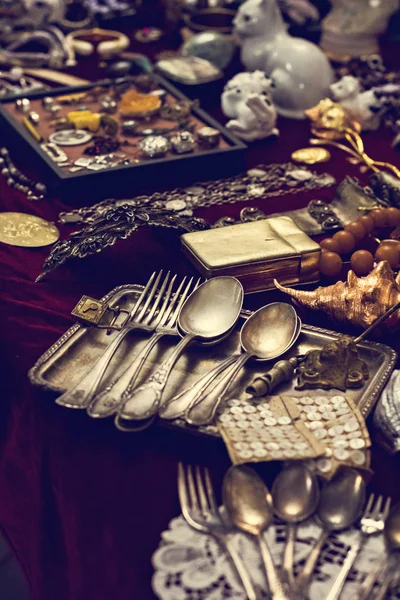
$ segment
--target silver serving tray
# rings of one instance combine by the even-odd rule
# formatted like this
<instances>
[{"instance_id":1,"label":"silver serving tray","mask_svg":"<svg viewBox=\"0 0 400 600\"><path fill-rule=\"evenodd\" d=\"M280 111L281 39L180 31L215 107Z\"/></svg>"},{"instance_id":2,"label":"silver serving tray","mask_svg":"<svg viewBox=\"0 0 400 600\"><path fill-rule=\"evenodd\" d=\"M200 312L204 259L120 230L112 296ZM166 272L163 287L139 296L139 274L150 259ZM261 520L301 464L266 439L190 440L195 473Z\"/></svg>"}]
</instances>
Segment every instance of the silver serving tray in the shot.
<instances>
[{"instance_id":1,"label":"silver serving tray","mask_svg":"<svg viewBox=\"0 0 400 600\"><path fill-rule=\"evenodd\" d=\"M48 390L62 393L71 385L75 384L94 363L118 332L114 329L107 335L107 330L76 323L43 354L29 372L31 382ZM192 383L229 355L240 351L239 331L241 322L225 341L214 347L193 346L179 360L172 372L166 391L167 398L174 395ZM370 378L362 388L345 392L360 408L364 416L368 415L377 400L395 365L397 357L396 353L392 348L380 343L365 341L359 344L361 358L368 364ZM101 385L101 390L119 374L123 372L126 359L132 358L147 341L149 334L136 330L126 337L114 357ZM298 341L285 358L304 353L311 349L317 349L339 336L338 333L304 324ZM263 374L270 369L274 361L262 362L250 361L246 365L230 390L228 397L246 397L245 388L257 376ZM124 285L114 289L101 300L109 305L129 309L143 288L138 285ZM152 351L137 383L144 381L155 365L159 364L177 340L168 336ZM198 428L187 425L183 420L167 421L160 419L163 424L213 436L219 436L217 428L213 426ZM297 393L294 380L277 388L277 394Z\"/></svg>"}]
</instances>

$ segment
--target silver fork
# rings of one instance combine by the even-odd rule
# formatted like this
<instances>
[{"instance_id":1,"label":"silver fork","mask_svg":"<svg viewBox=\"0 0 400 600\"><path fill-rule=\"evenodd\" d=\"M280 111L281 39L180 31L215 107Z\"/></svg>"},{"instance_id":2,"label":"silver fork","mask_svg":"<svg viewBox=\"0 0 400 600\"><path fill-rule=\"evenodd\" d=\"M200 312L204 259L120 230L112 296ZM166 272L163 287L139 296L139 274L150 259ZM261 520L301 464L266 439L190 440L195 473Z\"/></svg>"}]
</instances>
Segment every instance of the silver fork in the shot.
<instances>
[{"instance_id":1,"label":"silver fork","mask_svg":"<svg viewBox=\"0 0 400 600\"><path fill-rule=\"evenodd\" d=\"M162 299L169 277L169 271L162 282L158 295L147 314L148 309L156 295L163 271L159 271L157 275L154 271L129 314L127 324L119 332L100 357L84 376L73 386L56 399L56 403L73 408L87 408L94 396L100 382L114 355L121 343L128 333L134 329L140 329L143 325L146 326L152 319Z\"/></svg>"},{"instance_id":2,"label":"silver fork","mask_svg":"<svg viewBox=\"0 0 400 600\"><path fill-rule=\"evenodd\" d=\"M196 282L192 290L193 278L186 283L187 277L183 278L175 293L172 296L172 290L177 276L175 275L170 282L161 308L158 314L147 327L149 331L155 331L144 347L132 361L120 377L114 381L103 391L94 397L87 410L88 414L94 417L106 417L116 412L120 404L128 399L143 366L152 349L159 341L164 336L177 334L177 320L182 306L190 292L194 290L199 285L200 279Z\"/></svg>"},{"instance_id":3,"label":"silver fork","mask_svg":"<svg viewBox=\"0 0 400 600\"><path fill-rule=\"evenodd\" d=\"M383 500L383 496L379 496L375 503L375 494L370 494L367 505L360 522L360 527L361 531L359 537L353 544L347 554L346 558L336 579L326 599L327 600L337 600L340 596L347 577L357 557L362 546L369 536L383 532L386 520L390 511L391 497L387 498L382 511Z\"/></svg>"},{"instance_id":4,"label":"silver fork","mask_svg":"<svg viewBox=\"0 0 400 600\"><path fill-rule=\"evenodd\" d=\"M233 530L218 509L208 469L204 468L204 479L198 466L195 471L196 483L193 474L191 466L187 466L186 473L183 464L178 463L178 492L182 513L186 521L192 528L212 536L225 548L235 568L245 590L248 600L257 600L257 595L242 559L236 550L229 537Z\"/></svg>"}]
</instances>

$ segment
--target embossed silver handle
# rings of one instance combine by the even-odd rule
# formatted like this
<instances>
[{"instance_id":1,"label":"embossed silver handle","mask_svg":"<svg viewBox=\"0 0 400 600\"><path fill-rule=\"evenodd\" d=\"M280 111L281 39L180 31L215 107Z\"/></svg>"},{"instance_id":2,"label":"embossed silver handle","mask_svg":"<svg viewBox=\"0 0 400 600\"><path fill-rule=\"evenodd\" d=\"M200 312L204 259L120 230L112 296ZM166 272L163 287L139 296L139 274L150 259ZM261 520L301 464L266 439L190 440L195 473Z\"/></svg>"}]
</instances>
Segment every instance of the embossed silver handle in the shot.
<instances>
[{"instance_id":1,"label":"embossed silver handle","mask_svg":"<svg viewBox=\"0 0 400 600\"><path fill-rule=\"evenodd\" d=\"M232 543L228 538L223 539L225 540L220 540L225 547L230 558L235 567L247 596L248 600L258 600L256 592L250 578L242 559L236 550L236 549Z\"/></svg>"},{"instance_id":2,"label":"embossed silver handle","mask_svg":"<svg viewBox=\"0 0 400 600\"><path fill-rule=\"evenodd\" d=\"M297 576L296 582L298 589L301 594L303 598L308 598L307 593L310 582L319 558L322 548L330 534L330 531L326 529L323 529L319 537L308 556L305 564L302 571L298 577Z\"/></svg>"},{"instance_id":3,"label":"embossed silver handle","mask_svg":"<svg viewBox=\"0 0 400 600\"><path fill-rule=\"evenodd\" d=\"M297 528L296 524L288 524L286 530L286 540L283 558L282 569L282 578L284 582L288 585L290 589L294 589L295 585L295 581L293 569L294 555L295 544Z\"/></svg>"},{"instance_id":4,"label":"embossed silver handle","mask_svg":"<svg viewBox=\"0 0 400 600\"><path fill-rule=\"evenodd\" d=\"M365 538L361 533L355 543L351 547L347 554L346 558L336 579L332 587L331 588L326 600L337 600L340 596L349 573L356 559L361 548L361 546Z\"/></svg>"},{"instance_id":5,"label":"embossed silver handle","mask_svg":"<svg viewBox=\"0 0 400 600\"><path fill-rule=\"evenodd\" d=\"M111 360L122 341L128 333L137 327L134 326L122 329L96 362L82 378L73 386L56 399L56 403L71 408L75 408L82 409L87 408L92 399L105 372L108 367Z\"/></svg>"},{"instance_id":6,"label":"embossed silver handle","mask_svg":"<svg viewBox=\"0 0 400 600\"><path fill-rule=\"evenodd\" d=\"M262 533L257 536L261 555L265 569L266 574L272 600L288 600L287 594L278 574L274 563L268 546L264 538Z\"/></svg>"},{"instance_id":7,"label":"embossed silver handle","mask_svg":"<svg viewBox=\"0 0 400 600\"><path fill-rule=\"evenodd\" d=\"M232 381L248 359L251 357L251 353L245 353L238 356L232 366L226 370L226 372L214 388L208 391L206 390L202 396L186 411L185 418L188 423L194 425L204 425L210 423L213 419L219 405Z\"/></svg>"},{"instance_id":8,"label":"embossed silver handle","mask_svg":"<svg viewBox=\"0 0 400 600\"><path fill-rule=\"evenodd\" d=\"M181 393L166 401L162 406L159 413L163 419L175 419L183 415L200 397L205 391L214 381L218 376L221 373L234 362L236 361L236 356L230 356L216 367L197 380L195 384L181 392Z\"/></svg>"},{"instance_id":9,"label":"embossed silver handle","mask_svg":"<svg viewBox=\"0 0 400 600\"><path fill-rule=\"evenodd\" d=\"M124 395L127 396L132 390L136 380L143 366L145 361L153 348L166 333L154 333L140 352L132 361L127 368L118 379L113 382L99 394L94 397L87 410L88 414L93 417L100 418L107 417L115 413L123 400Z\"/></svg>"},{"instance_id":10,"label":"embossed silver handle","mask_svg":"<svg viewBox=\"0 0 400 600\"><path fill-rule=\"evenodd\" d=\"M141 420L149 417L156 413L161 402L163 393L172 369L178 359L186 347L187 347L196 339L195 335L190 334L182 338L168 358L162 363L143 385L129 393L123 399L123 403L119 410L119 417L124 419Z\"/></svg>"}]
</instances>

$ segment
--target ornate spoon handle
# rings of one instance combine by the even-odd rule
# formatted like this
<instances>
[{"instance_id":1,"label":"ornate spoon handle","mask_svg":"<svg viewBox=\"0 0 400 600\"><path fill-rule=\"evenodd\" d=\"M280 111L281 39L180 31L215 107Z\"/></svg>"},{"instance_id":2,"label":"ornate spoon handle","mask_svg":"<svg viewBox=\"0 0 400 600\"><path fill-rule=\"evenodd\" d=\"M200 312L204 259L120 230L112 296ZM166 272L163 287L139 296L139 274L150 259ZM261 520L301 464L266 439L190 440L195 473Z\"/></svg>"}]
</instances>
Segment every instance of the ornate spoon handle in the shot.
<instances>
[{"instance_id":1,"label":"ornate spoon handle","mask_svg":"<svg viewBox=\"0 0 400 600\"><path fill-rule=\"evenodd\" d=\"M168 358L162 363L144 384L132 392L124 395L123 402L119 410L119 416L124 419L140 420L146 419L156 413L161 402L162 396L170 374L173 367L185 348L196 339L195 335L190 334L182 338Z\"/></svg>"},{"instance_id":2,"label":"ornate spoon handle","mask_svg":"<svg viewBox=\"0 0 400 600\"><path fill-rule=\"evenodd\" d=\"M230 356L216 367L197 380L191 387L184 390L179 394L168 400L163 404L160 410L160 416L164 419L175 419L184 414L198 399L204 392L214 381L218 376L221 373L236 360L237 356Z\"/></svg>"},{"instance_id":3,"label":"ornate spoon handle","mask_svg":"<svg viewBox=\"0 0 400 600\"><path fill-rule=\"evenodd\" d=\"M319 558L322 548L330 534L329 530L324 529L321 533L317 541L314 545L311 551L308 556L304 567L300 575L296 580L296 584L298 585L298 588L304 598L307 598L307 591L313 574Z\"/></svg>"},{"instance_id":4,"label":"ornate spoon handle","mask_svg":"<svg viewBox=\"0 0 400 600\"><path fill-rule=\"evenodd\" d=\"M292 524L288 523L286 530L286 540L283 558L282 571L283 581L290 587L293 591L295 587L295 580L293 570L294 553L296 536L297 528L296 524Z\"/></svg>"},{"instance_id":5,"label":"ornate spoon handle","mask_svg":"<svg viewBox=\"0 0 400 600\"><path fill-rule=\"evenodd\" d=\"M56 399L56 403L72 408L79 408L83 409L87 407L91 401L102 378L120 344L125 337L131 330L137 328L133 326L122 329L93 366L89 370L73 387L69 389Z\"/></svg>"},{"instance_id":6,"label":"ornate spoon handle","mask_svg":"<svg viewBox=\"0 0 400 600\"><path fill-rule=\"evenodd\" d=\"M265 569L268 583L272 600L287 600L288 598L283 585L278 574L267 543L264 538L262 533L257 536L261 555Z\"/></svg>"},{"instance_id":7,"label":"ornate spoon handle","mask_svg":"<svg viewBox=\"0 0 400 600\"><path fill-rule=\"evenodd\" d=\"M250 358L251 354L245 353L238 356L232 366L226 372L215 387L209 392L205 391L203 395L186 412L185 416L187 423L195 425L203 425L209 423L213 420L216 411L223 397L232 381L248 359Z\"/></svg>"},{"instance_id":8,"label":"ornate spoon handle","mask_svg":"<svg viewBox=\"0 0 400 600\"><path fill-rule=\"evenodd\" d=\"M326 600L337 600L340 596L349 573L356 559L361 548L361 546L365 538L361 533L357 540L352 546L348 552L346 558L336 579L332 587L331 588Z\"/></svg>"},{"instance_id":9,"label":"ornate spoon handle","mask_svg":"<svg viewBox=\"0 0 400 600\"><path fill-rule=\"evenodd\" d=\"M118 379L113 382L99 394L95 396L88 408L87 411L90 416L100 418L109 416L117 411L118 407L122 401L123 396L130 393L141 370L145 361L153 348L166 333L154 333L140 352L132 361Z\"/></svg>"}]
</instances>

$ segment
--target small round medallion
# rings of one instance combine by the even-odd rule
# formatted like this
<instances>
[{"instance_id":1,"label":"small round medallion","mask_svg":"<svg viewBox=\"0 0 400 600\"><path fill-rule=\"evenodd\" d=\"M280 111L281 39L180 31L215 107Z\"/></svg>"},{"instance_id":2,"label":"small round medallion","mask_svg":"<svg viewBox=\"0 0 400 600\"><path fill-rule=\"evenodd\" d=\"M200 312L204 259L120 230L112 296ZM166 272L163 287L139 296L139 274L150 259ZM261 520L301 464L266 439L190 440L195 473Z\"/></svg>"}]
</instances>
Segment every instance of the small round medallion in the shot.
<instances>
[{"instance_id":1,"label":"small round medallion","mask_svg":"<svg viewBox=\"0 0 400 600\"><path fill-rule=\"evenodd\" d=\"M0 214L0 242L6 243L14 246L27 247L40 247L49 245L55 243L58 239L60 234L57 228L54 224L32 215L14 212L5 212Z\"/></svg>"},{"instance_id":2,"label":"small round medallion","mask_svg":"<svg viewBox=\"0 0 400 600\"><path fill-rule=\"evenodd\" d=\"M79 130L71 129L69 130L65 130L57 131L53 133L49 136L49 141L58 145L63 146L72 146L84 144L88 143L92 138L92 133L84 130Z\"/></svg>"}]
</instances>

